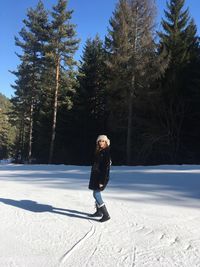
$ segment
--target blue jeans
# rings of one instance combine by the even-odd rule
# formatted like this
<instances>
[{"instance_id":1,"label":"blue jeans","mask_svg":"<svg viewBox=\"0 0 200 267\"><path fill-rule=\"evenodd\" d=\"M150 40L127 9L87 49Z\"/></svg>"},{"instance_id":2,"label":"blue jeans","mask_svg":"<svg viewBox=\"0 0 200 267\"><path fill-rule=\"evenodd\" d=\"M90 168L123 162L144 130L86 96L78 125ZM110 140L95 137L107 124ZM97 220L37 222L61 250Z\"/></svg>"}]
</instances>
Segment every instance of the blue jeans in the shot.
<instances>
[{"instance_id":1,"label":"blue jeans","mask_svg":"<svg viewBox=\"0 0 200 267\"><path fill-rule=\"evenodd\" d=\"M99 208L100 207L104 205L104 203L102 199L101 192L98 190L94 190L93 192L93 196Z\"/></svg>"}]
</instances>

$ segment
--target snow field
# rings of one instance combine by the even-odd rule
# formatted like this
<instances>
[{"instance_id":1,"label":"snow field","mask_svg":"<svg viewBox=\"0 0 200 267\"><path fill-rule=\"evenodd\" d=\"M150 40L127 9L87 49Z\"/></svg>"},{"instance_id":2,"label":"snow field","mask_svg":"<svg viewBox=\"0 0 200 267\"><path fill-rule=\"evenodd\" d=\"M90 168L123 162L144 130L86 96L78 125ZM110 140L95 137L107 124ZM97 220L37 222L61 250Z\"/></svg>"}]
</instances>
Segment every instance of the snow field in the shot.
<instances>
[{"instance_id":1,"label":"snow field","mask_svg":"<svg viewBox=\"0 0 200 267\"><path fill-rule=\"evenodd\" d=\"M92 191L87 189L90 171L90 167L84 166L42 165L12 165L0 165L0 216L1 220L0 229L0 267L60 267L71 266L77 267L81 266L108 267L173 267L177 266L184 267L200 267L200 261L200 177L200 166L165 166L143 167L112 167L110 183L102 195L112 219L107 222L99 223L97 219L90 218L86 215L94 212L93 205Z\"/></svg>"}]
</instances>

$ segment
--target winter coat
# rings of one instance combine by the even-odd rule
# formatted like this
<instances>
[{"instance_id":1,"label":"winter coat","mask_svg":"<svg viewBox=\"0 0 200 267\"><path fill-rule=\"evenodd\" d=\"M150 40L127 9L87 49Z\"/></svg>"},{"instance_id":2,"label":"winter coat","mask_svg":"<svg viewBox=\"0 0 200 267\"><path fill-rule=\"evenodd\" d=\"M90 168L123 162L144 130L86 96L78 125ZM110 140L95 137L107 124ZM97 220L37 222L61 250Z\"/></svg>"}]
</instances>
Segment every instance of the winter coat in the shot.
<instances>
[{"instance_id":1,"label":"winter coat","mask_svg":"<svg viewBox=\"0 0 200 267\"><path fill-rule=\"evenodd\" d=\"M101 150L95 154L94 162L92 166L91 172L89 185L89 189L94 190L98 190L103 191L105 188L109 180L110 162L111 162L110 155L110 151L109 147L106 148ZM99 185L99 184L101 184L104 186L100 188Z\"/></svg>"}]
</instances>

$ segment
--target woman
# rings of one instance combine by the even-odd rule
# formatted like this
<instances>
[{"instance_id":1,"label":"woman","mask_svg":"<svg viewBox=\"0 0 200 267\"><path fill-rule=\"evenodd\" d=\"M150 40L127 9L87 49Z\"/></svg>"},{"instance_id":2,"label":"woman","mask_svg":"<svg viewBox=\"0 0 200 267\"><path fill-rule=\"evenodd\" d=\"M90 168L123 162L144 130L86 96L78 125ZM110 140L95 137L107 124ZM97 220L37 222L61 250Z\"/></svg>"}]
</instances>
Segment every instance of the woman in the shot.
<instances>
[{"instance_id":1,"label":"woman","mask_svg":"<svg viewBox=\"0 0 200 267\"><path fill-rule=\"evenodd\" d=\"M94 162L92 166L89 185L89 189L93 190L93 196L95 200L96 208L96 212L90 216L95 217L102 216L102 217L99 222L104 222L110 219L107 209L101 195L101 191L103 191L106 187L109 180L110 162L111 164L110 155L110 151L109 147L110 145L110 141L106 135L99 135L96 141L96 149L95 153Z\"/></svg>"}]
</instances>

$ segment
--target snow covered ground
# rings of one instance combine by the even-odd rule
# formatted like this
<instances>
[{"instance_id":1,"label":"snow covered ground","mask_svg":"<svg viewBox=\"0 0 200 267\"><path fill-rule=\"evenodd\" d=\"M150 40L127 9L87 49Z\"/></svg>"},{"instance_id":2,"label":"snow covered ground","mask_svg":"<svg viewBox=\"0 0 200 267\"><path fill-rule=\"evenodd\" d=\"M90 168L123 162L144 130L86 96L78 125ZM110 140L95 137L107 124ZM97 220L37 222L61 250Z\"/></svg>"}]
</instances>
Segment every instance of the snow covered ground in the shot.
<instances>
[{"instance_id":1,"label":"snow covered ground","mask_svg":"<svg viewBox=\"0 0 200 267\"><path fill-rule=\"evenodd\" d=\"M200 166L190 165L172 166L136 167L112 166L110 184L102 194L112 219L102 224L94 219L90 219L86 214L94 212L92 192L87 189L90 170L90 167L82 166L46 165L10 165L0 165L0 267L80 267L88 266L101 267L121 267L125 266L129 267L191 267L200 266Z\"/></svg>"}]
</instances>

